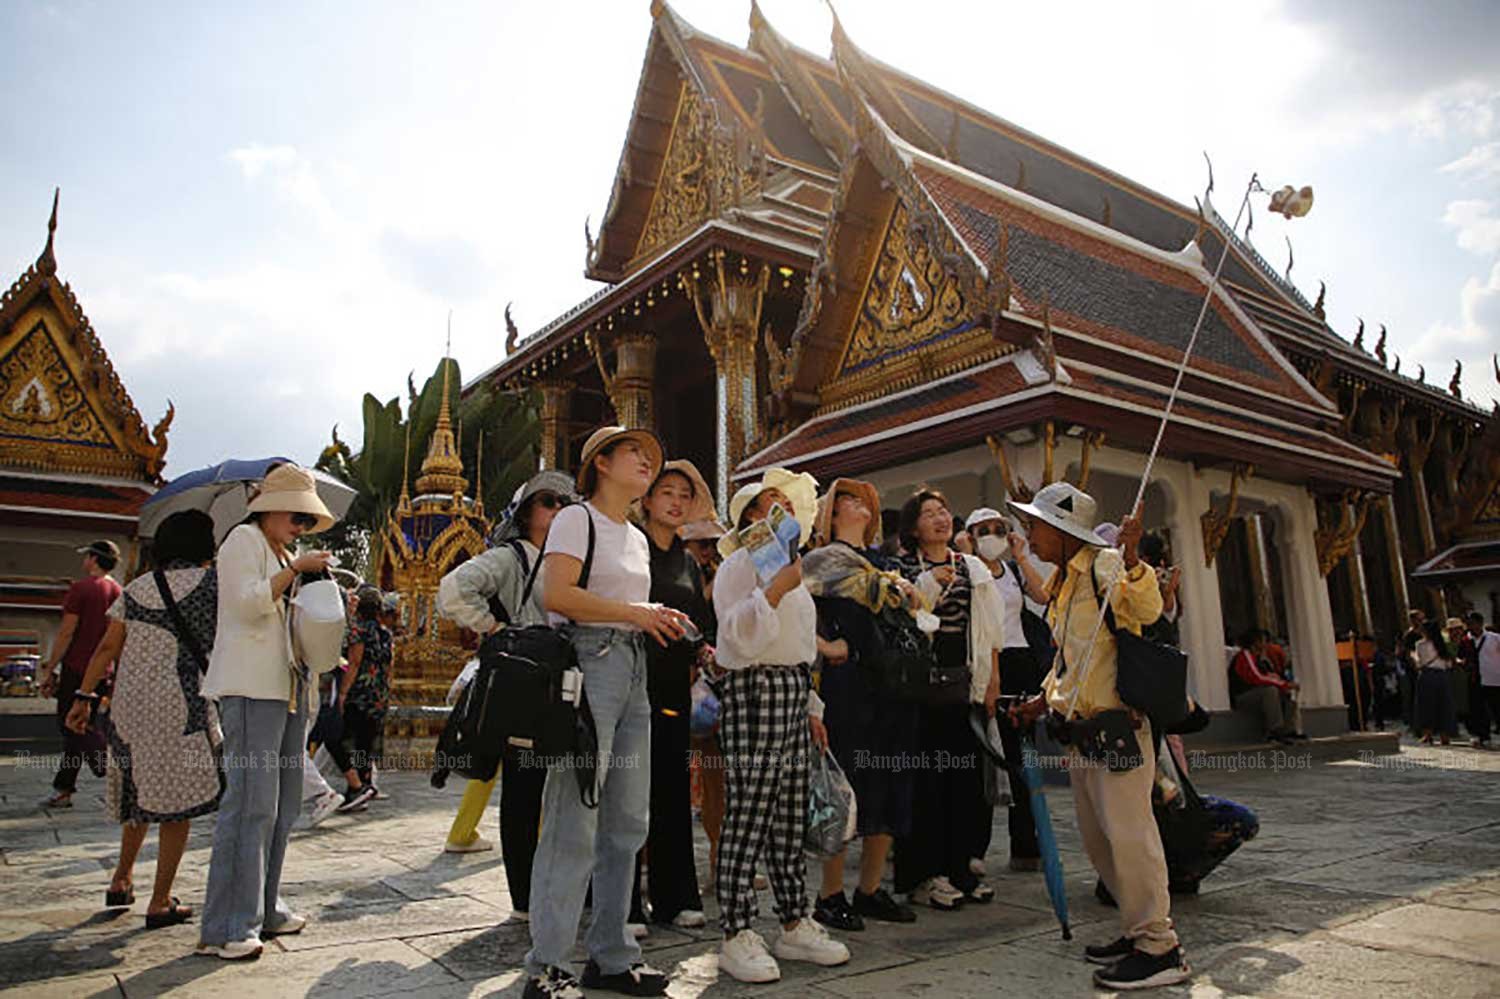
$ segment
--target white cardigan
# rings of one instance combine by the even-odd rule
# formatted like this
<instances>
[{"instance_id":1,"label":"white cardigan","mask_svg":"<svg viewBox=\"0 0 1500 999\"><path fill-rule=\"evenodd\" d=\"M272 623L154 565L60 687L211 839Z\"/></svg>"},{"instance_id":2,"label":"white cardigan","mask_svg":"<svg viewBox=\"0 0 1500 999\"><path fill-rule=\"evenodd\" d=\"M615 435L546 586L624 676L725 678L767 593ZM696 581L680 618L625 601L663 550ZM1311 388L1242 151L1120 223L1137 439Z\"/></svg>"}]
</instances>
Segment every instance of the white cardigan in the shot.
<instances>
[{"instance_id":1,"label":"white cardigan","mask_svg":"<svg viewBox=\"0 0 1500 999\"><path fill-rule=\"evenodd\" d=\"M978 557L961 554L969 573L971 590L969 637L971 680L970 702L982 703L991 675L993 653L1005 648L1004 620L1005 614L1004 603L992 573ZM932 570L927 570L918 576L915 586L930 603L938 598L942 589L934 577Z\"/></svg>"},{"instance_id":2,"label":"white cardigan","mask_svg":"<svg viewBox=\"0 0 1500 999\"><path fill-rule=\"evenodd\" d=\"M254 524L240 524L231 531L219 549L217 559L218 592L217 631L201 693L206 697L239 696L288 702L291 696L292 651L283 601L271 599L271 578L283 568L260 528Z\"/></svg>"}]
</instances>

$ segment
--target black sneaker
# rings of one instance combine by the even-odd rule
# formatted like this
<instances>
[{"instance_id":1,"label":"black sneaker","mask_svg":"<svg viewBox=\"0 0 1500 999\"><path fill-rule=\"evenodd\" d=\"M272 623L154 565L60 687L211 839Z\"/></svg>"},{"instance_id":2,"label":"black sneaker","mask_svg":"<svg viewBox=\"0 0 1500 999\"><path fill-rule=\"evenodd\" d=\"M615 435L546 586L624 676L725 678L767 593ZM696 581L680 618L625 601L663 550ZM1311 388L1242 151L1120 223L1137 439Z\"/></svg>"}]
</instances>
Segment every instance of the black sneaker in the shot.
<instances>
[{"instance_id":1,"label":"black sneaker","mask_svg":"<svg viewBox=\"0 0 1500 999\"><path fill-rule=\"evenodd\" d=\"M634 965L627 971L608 975L604 974L594 960L590 959L587 963L582 978L582 984L585 988L609 991L634 996L659 996L666 994L668 982L667 975L642 962Z\"/></svg>"},{"instance_id":2,"label":"black sneaker","mask_svg":"<svg viewBox=\"0 0 1500 999\"><path fill-rule=\"evenodd\" d=\"M872 893L866 894L856 889L853 895L852 909L862 917L877 921L900 923L913 923L918 918L913 910L899 902L882 886Z\"/></svg>"},{"instance_id":3,"label":"black sneaker","mask_svg":"<svg viewBox=\"0 0 1500 999\"><path fill-rule=\"evenodd\" d=\"M359 789L347 788L344 797L343 803L336 807L336 811L344 813L362 810L367 807L368 803L374 796L374 788L369 785L364 785Z\"/></svg>"},{"instance_id":4,"label":"black sneaker","mask_svg":"<svg viewBox=\"0 0 1500 999\"><path fill-rule=\"evenodd\" d=\"M1084 954L1085 958L1090 963L1104 965L1111 965L1132 953L1134 949L1133 943L1129 938L1121 937L1107 944L1086 946Z\"/></svg>"},{"instance_id":5,"label":"black sneaker","mask_svg":"<svg viewBox=\"0 0 1500 999\"><path fill-rule=\"evenodd\" d=\"M1151 955L1136 949L1112 965L1096 971L1093 977L1095 985L1101 988L1123 991L1146 989L1177 984L1187 980L1191 974L1191 970L1182 956L1180 947L1175 947L1163 955Z\"/></svg>"},{"instance_id":6,"label":"black sneaker","mask_svg":"<svg viewBox=\"0 0 1500 999\"><path fill-rule=\"evenodd\" d=\"M1109 890L1104 884L1101 879L1096 882L1094 893L1098 901L1103 905L1114 908L1118 908L1118 904Z\"/></svg>"},{"instance_id":7,"label":"black sneaker","mask_svg":"<svg viewBox=\"0 0 1500 999\"><path fill-rule=\"evenodd\" d=\"M534 975L529 977L521 999L586 999L577 979L570 973L560 968L549 966L542 975Z\"/></svg>"},{"instance_id":8,"label":"black sneaker","mask_svg":"<svg viewBox=\"0 0 1500 999\"><path fill-rule=\"evenodd\" d=\"M843 891L833 895L817 899L814 914L815 921L825 926L844 931L861 931L865 928L863 919L850 904Z\"/></svg>"}]
</instances>

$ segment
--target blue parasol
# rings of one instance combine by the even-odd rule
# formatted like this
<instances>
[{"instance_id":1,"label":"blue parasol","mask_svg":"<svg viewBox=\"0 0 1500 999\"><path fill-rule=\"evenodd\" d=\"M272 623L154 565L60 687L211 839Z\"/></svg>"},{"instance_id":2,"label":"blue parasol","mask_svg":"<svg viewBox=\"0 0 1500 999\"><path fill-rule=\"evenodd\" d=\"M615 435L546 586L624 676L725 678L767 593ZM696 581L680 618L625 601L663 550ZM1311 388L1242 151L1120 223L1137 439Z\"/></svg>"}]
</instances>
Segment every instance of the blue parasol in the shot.
<instances>
[{"instance_id":1,"label":"blue parasol","mask_svg":"<svg viewBox=\"0 0 1500 999\"><path fill-rule=\"evenodd\" d=\"M1044 872L1047 890L1056 915L1060 922L1064 941L1072 938L1069 922L1064 873L1039 769L1036 763L1034 748L1022 752L1021 768L1028 791Z\"/></svg>"},{"instance_id":2,"label":"blue parasol","mask_svg":"<svg viewBox=\"0 0 1500 999\"><path fill-rule=\"evenodd\" d=\"M206 512L214 517L216 539L221 540L235 524L244 519L251 491L272 465L289 463L289 459L277 457L258 459L231 459L175 477L149 498L142 507L138 531L141 538L152 538L161 522L173 513L190 509ZM356 494L352 487L318 470L309 469L315 480L318 495L335 517L342 517L348 510Z\"/></svg>"}]
</instances>

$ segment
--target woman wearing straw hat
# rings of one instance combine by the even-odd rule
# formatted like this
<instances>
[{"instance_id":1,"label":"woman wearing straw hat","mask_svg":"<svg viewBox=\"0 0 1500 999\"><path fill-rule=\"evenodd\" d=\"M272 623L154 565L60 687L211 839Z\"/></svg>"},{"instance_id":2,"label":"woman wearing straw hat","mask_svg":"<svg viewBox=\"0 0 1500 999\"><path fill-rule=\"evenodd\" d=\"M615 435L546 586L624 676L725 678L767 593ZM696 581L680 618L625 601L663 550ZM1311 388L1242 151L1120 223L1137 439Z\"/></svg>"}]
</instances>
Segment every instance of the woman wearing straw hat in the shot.
<instances>
[{"instance_id":1,"label":"woman wearing straw hat","mask_svg":"<svg viewBox=\"0 0 1500 999\"><path fill-rule=\"evenodd\" d=\"M647 686L651 712L651 794L647 889L653 922L695 929L706 925L695 866L691 802L690 737L691 686L699 642L674 642L667 646L647 645ZM676 608L691 618L700 635L710 630L711 613L700 568L678 534L684 525L713 517L714 501L707 483L690 460L667 461L640 504L650 552L652 602ZM639 862L632 909L643 917L644 909L639 903Z\"/></svg>"},{"instance_id":2,"label":"woman wearing straw hat","mask_svg":"<svg viewBox=\"0 0 1500 999\"><path fill-rule=\"evenodd\" d=\"M825 859L814 919L837 929L862 930L866 919L906 923L917 919L910 908L896 901L881 883L894 837L910 833L916 775L912 769L868 762L872 759L897 759L916 752L916 705L888 696L871 680L876 658L887 648L879 618L897 614L910 626L909 608L922 606L913 586L885 563L872 546L878 542L880 501L876 488L865 481L837 479L820 500L814 536L821 543L804 558L804 577L817 605L820 635L826 641L819 687L831 749L856 792L858 833L862 840L859 881L851 904L844 891L844 851Z\"/></svg>"},{"instance_id":3,"label":"woman wearing straw hat","mask_svg":"<svg viewBox=\"0 0 1500 999\"><path fill-rule=\"evenodd\" d=\"M650 712L646 689L646 644L653 641L662 645L683 637L686 614L650 601L651 571L647 537L627 519L632 504L646 494L662 466L662 446L651 432L608 425L594 432L584 444L576 484L586 502L566 508L554 518L546 541L542 596L552 624L564 629L576 649L598 737L598 809L583 806L574 773L556 767L548 772L543 799L543 819L531 884L531 949L527 956L526 999L581 996L577 979L567 969L591 875L594 913L586 941L589 956L582 985L637 995L664 994L668 978L642 961L640 946L626 926L635 858L648 836Z\"/></svg>"},{"instance_id":4,"label":"woman wearing straw hat","mask_svg":"<svg viewBox=\"0 0 1500 999\"><path fill-rule=\"evenodd\" d=\"M249 506L250 517L230 532L219 549L217 568L219 585L216 637L201 692L218 700L223 734L223 766L227 782L215 828L198 951L232 960L259 955L263 936L296 933L306 924L305 917L291 913L278 894L288 835L300 809L309 682L305 670L294 660L287 625L289 593L299 574L325 571L333 556L324 550L293 555L291 549L302 535L326 530L335 520L317 494L312 474L288 463L269 470Z\"/></svg>"},{"instance_id":5,"label":"woman wearing straw hat","mask_svg":"<svg viewBox=\"0 0 1500 999\"><path fill-rule=\"evenodd\" d=\"M808 917L803 849L809 794L810 714L820 748L827 745L821 722L822 705L811 688L809 668L817 654L816 609L802 578L801 558L791 561L763 585L749 551L738 549L739 532L767 516L777 504L802 524L801 543L806 543L816 511L816 480L775 467L758 482L742 487L731 500L729 512L735 530L720 541L727 556L715 580L714 605L718 622L717 660L729 673L721 682L720 738L726 763L727 805L718 858L717 889L724 939L718 959L720 969L742 982L769 982L781 978L776 958L833 966L849 961L849 950ZM752 927L757 911L753 871L758 858L765 862L782 931L771 951Z\"/></svg>"},{"instance_id":6,"label":"woman wearing straw hat","mask_svg":"<svg viewBox=\"0 0 1500 999\"><path fill-rule=\"evenodd\" d=\"M440 582L438 596L439 613L482 636L504 627L496 611L518 628L546 623L541 586L533 586L531 598L522 603L528 577L537 565L554 516L576 499L571 477L556 470L544 470L525 482L515 493L511 507L494 536L494 547L452 570ZM489 781L469 780L446 840L444 851L457 854L493 850L493 843L477 831L497 779L501 781L500 837L515 918L529 919L531 874L540 823L545 769L523 766L519 750L509 746L502 755L499 773Z\"/></svg>"}]
</instances>

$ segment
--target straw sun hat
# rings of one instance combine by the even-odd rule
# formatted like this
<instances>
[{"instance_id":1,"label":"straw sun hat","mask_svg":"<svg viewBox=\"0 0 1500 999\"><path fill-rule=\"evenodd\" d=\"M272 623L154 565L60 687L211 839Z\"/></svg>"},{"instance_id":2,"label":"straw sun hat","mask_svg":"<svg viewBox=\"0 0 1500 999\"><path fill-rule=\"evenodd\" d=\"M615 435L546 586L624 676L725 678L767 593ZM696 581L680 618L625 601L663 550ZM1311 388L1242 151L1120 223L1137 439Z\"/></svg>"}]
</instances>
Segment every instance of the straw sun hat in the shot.
<instances>
[{"instance_id":1,"label":"straw sun hat","mask_svg":"<svg viewBox=\"0 0 1500 999\"><path fill-rule=\"evenodd\" d=\"M853 494L863 501L870 513L870 518L866 526L862 543L866 547L872 546L879 537L881 525L880 516L881 508L878 490L869 482L850 478L840 478L835 480L818 502L814 531L818 544L827 544L833 541L833 515L836 498L841 493Z\"/></svg>"},{"instance_id":2,"label":"straw sun hat","mask_svg":"<svg viewBox=\"0 0 1500 999\"><path fill-rule=\"evenodd\" d=\"M620 426L612 425L599 428L590 435L583 446L575 483L581 495L589 492L594 479L593 460L604 447L621 440L630 439L638 443L651 465L654 479L662 467L663 449L659 439L650 431L642 429L630 429Z\"/></svg>"},{"instance_id":3,"label":"straw sun hat","mask_svg":"<svg viewBox=\"0 0 1500 999\"><path fill-rule=\"evenodd\" d=\"M684 526L712 519L715 515L715 507L713 494L707 482L693 463L686 459L670 460L662 465L652 485L652 490L660 480L669 473L676 473L686 478L691 485L693 492L693 499L686 512Z\"/></svg>"},{"instance_id":4,"label":"straw sun hat","mask_svg":"<svg viewBox=\"0 0 1500 999\"><path fill-rule=\"evenodd\" d=\"M326 531L336 520L317 493L315 479L307 469L288 463L276 467L267 473L247 507L249 513L283 512L308 514L318 518L316 523L308 533Z\"/></svg>"},{"instance_id":5,"label":"straw sun hat","mask_svg":"<svg viewBox=\"0 0 1500 999\"><path fill-rule=\"evenodd\" d=\"M727 558L738 546L736 528L745 509L765 490L776 489L785 494L794 508L794 514L801 528L800 544L805 545L809 539L817 512L817 480L808 473L794 473L783 468L776 467L767 470L759 482L745 485L736 492L729 504L729 517L730 531L719 540L719 551Z\"/></svg>"}]
</instances>

